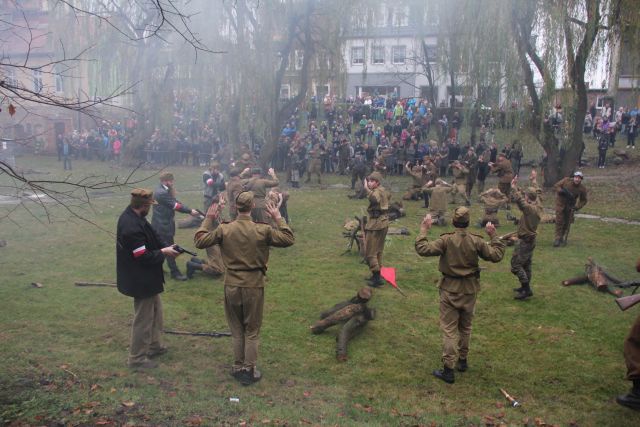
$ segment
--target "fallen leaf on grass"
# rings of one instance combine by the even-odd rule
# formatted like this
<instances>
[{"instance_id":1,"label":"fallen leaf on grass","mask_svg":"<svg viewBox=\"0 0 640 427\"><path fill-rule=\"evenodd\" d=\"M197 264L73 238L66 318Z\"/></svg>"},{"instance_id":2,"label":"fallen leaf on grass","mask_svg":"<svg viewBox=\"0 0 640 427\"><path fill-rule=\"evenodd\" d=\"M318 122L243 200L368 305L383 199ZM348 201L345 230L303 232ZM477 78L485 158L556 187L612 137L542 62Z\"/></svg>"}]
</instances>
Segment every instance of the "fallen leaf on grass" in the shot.
<instances>
[{"instance_id":1,"label":"fallen leaf on grass","mask_svg":"<svg viewBox=\"0 0 640 427\"><path fill-rule=\"evenodd\" d=\"M312 393L308 391L304 391L303 393L304 397L308 398L309 397L310 397Z\"/></svg>"},{"instance_id":2,"label":"fallen leaf on grass","mask_svg":"<svg viewBox=\"0 0 640 427\"><path fill-rule=\"evenodd\" d=\"M178 394L174 391L171 391L167 393L167 396L170 397L176 397L177 395Z\"/></svg>"},{"instance_id":3,"label":"fallen leaf on grass","mask_svg":"<svg viewBox=\"0 0 640 427\"><path fill-rule=\"evenodd\" d=\"M43 288L43 284L36 282L32 282L31 285L36 288Z\"/></svg>"},{"instance_id":4,"label":"fallen leaf on grass","mask_svg":"<svg viewBox=\"0 0 640 427\"><path fill-rule=\"evenodd\" d=\"M110 393L115 393L117 391L116 388L112 387L110 390Z\"/></svg>"},{"instance_id":5,"label":"fallen leaf on grass","mask_svg":"<svg viewBox=\"0 0 640 427\"><path fill-rule=\"evenodd\" d=\"M114 426L116 425L114 421L107 419L99 419L95 421L95 424L99 426Z\"/></svg>"},{"instance_id":6,"label":"fallen leaf on grass","mask_svg":"<svg viewBox=\"0 0 640 427\"><path fill-rule=\"evenodd\" d=\"M130 408L134 406L135 406L135 402L131 401L123 401L122 404L124 406Z\"/></svg>"},{"instance_id":7,"label":"fallen leaf on grass","mask_svg":"<svg viewBox=\"0 0 640 427\"><path fill-rule=\"evenodd\" d=\"M497 418L501 418L500 419L505 417L505 415L506 415L504 411L502 411L497 414L496 415Z\"/></svg>"},{"instance_id":8,"label":"fallen leaf on grass","mask_svg":"<svg viewBox=\"0 0 640 427\"><path fill-rule=\"evenodd\" d=\"M191 426L198 426L202 425L203 421L202 417L198 416L199 415L195 415L190 417L185 421L185 423L186 425Z\"/></svg>"},{"instance_id":9,"label":"fallen leaf on grass","mask_svg":"<svg viewBox=\"0 0 640 427\"><path fill-rule=\"evenodd\" d=\"M98 384L92 384L90 388L90 392L93 392L97 390L102 387Z\"/></svg>"},{"instance_id":10,"label":"fallen leaf on grass","mask_svg":"<svg viewBox=\"0 0 640 427\"><path fill-rule=\"evenodd\" d=\"M302 418L301 420L300 418L300 422L304 424L312 424L312 422L310 420Z\"/></svg>"},{"instance_id":11,"label":"fallen leaf on grass","mask_svg":"<svg viewBox=\"0 0 640 427\"><path fill-rule=\"evenodd\" d=\"M504 403L500 402L496 402L496 408L502 408L504 407Z\"/></svg>"},{"instance_id":12,"label":"fallen leaf on grass","mask_svg":"<svg viewBox=\"0 0 640 427\"><path fill-rule=\"evenodd\" d=\"M269 419L263 419L262 422L262 424L270 424L271 422L271 420Z\"/></svg>"}]
</instances>

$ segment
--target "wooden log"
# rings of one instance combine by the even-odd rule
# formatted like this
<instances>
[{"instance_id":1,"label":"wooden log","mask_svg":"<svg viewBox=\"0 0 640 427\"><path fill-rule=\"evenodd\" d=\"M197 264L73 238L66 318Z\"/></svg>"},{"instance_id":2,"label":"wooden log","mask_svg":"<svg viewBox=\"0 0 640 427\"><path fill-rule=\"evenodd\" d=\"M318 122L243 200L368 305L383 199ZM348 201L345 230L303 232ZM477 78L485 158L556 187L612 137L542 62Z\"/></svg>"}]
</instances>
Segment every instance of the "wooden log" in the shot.
<instances>
[{"instance_id":1,"label":"wooden log","mask_svg":"<svg viewBox=\"0 0 640 427\"><path fill-rule=\"evenodd\" d=\"M588 276L578 276L576 277L564 280L561 282L563 286L567 286L580 284L584 284L589 282L589 280Z\"/></svg>"}]
</instances>

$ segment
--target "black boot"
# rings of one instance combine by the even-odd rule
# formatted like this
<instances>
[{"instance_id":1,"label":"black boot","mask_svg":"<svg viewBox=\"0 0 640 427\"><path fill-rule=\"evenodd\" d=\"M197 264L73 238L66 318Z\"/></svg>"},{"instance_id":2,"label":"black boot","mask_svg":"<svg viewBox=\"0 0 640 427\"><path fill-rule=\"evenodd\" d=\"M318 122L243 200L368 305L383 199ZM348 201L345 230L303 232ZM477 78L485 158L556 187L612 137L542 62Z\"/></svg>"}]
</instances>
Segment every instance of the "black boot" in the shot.
<instances>
[{"instance_id":1,"label":"black boot","mask_svg":"<svg viewBox=\"0 0 640 427\"><path fill-rule=\"evenodd\" d=\"M367 284L371 287L377 288L382 286L383 282L379 271L375 272L372 272L372 274L371 278L367 279Z\"/></svg>"},{"instance_id":2,"label":"black boot","mask_svg":"<svg viewBox=\"0 0 640 427\"><path fill-rule=\"evenodd\" d=\"M519 300L525 300L534 295L530 288L529 283L522 283L522 290L518 292L518 293L514 298L514 299Z\"/></svg>"},{"instance_id":3,"label":"black boot","mask_svg":"<svg viewBox=\"0 0 640 427\"><path fill-rule=\"evenodd\" d=\"M559 247L561 243L561 239L556 239L555 241L554 239L553 247Z\"/></svg>"},{"instance_id":4,"label":"black boot","mask_svg":"<svg viewBox=\"0 0 640 427\"><path fill-rule=\"evenodd\" d=\"M432 373L435 377L440 379L445 382L451 384L453 384L455 380L454 371L450 368L445 367L441 370L434 370Z\"/></svg>"},{"instance_id":5,"label":"black boot","mask_svg":"<svg viewBox=\"0 0 640 427\"><path fill-rule=\"evenodd\" d=\"M633 386L629 393L625 395L621 395L616 398L616 402L621 405L628 407L635 410L640 410L640 380L633 380Z\"/></svg>"},{"instance_id":6,"label":"black boot","mask_svg":"<svg viewBox=\"0 0 640 427\"><path fill-rule=\"evenodd\" d=\"M464 372L468 370L468 364L467 359L459 359L456 365L456 369L460 372Z\"/></svg>"},{"instance_id":7,"label":"black boot","mask_svg":"<svg viewBox=\"0 0 640 427\"><path fill-rule=\"evenodd\" d=\"M187 266L186 275L188 279L192 279L196 270L202 270L202 265L203 264L190 261L188 261L186 265Z\"/></svg>"}]
</instances>

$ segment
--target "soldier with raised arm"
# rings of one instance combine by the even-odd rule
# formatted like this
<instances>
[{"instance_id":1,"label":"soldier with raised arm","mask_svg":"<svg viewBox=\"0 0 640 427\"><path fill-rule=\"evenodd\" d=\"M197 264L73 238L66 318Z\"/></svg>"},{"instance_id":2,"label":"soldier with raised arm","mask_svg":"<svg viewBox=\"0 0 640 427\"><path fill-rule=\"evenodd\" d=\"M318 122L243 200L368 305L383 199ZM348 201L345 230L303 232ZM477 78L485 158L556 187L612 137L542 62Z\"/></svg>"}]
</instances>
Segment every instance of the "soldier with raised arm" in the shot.
<instances>
[{"instance_id":1,"label":"soldier with raised arm","mask_svg":"<svg viewBox=\"0 0 640 427\"><path fill-rule=\"evenodd\" d=\"M484 229L491 239L488 243L479 235L469 232L470 215L468 207L458 207L454 212L453 218L454 232L445 233L435 240L429 241L427 234L432 225L432 218L428 213L422 220L419 234L415 242L415 250L421 256L439 256L439 270L442 276L439 282L440 300L440 326L443 336L443 351L442 355L443 369L434 370L432 375L448 383L454 383L454 366L462 373L468 369L468 360L469 345L477 295L480 290L480 276L479 259L498 263L504 256L505 245L496 235L495 227L489 222Z\"/></svg>"}]
</instances>

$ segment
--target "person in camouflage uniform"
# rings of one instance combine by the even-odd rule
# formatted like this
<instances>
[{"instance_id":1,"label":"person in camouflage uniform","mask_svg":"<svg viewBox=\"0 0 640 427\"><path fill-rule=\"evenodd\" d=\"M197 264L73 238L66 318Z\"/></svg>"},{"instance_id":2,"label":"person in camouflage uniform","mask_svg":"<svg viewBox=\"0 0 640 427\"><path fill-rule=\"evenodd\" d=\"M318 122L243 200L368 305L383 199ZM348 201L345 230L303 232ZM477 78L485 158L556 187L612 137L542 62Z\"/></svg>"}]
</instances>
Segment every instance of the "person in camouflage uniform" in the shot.
<instances>
[{"instance_id":1,"label":"person in camouflage uniform","mask_svg":"<svg viewBox=\"0 0 640 427\"><path fill-rule=\"evenodd\" d=\"M451 168L454 178L454 188L452 194L452 203L456 204L458 194L461 195L464 201L465 205L470 206L470 201L467 195L466 187L467 179L469 173L469 169L462 164L459 160L456 160L452 163Z\"/></svg>"},{"instance_id":2,"label":"person in camouflage uniform","mask_svg":"<svg viewBox=\"0 0 640 427\"><path fill-rule=\"evenodd\" d=\"M508 202L508 197L496 188L491 188L480 194L480 200L484 207L484 214L479 224L481 227L485 227L486 224L490 222L497 228L500 224L498 214L499 208Z\"/></svg>"},{"instance_id":3,"label":"person in camouflage uniform","mask_svg":"<svg viewBox=\"0 0 640 427\"><path fill-rule=\"evenodd\" d=\"M422 193L422 188L426 183L425 179L424 168L417 164L411 166L411 162L407 162L404 166L406 173L411 176L412 180L411 187L407 191L402 197L403 200L417 200L421 197Z\"/></svg>"},{"instance_id":4,"label":"person in camouflage uniform","mask_svg":"<svg viewBox=\"0 0 640 427\"><path fill-rule=\"evenodd\" d=\"M434 184L431 180L424 186L422 190L430 199L429 207L429 212L432 216L434 222L438 225L442 226L446 225L445 213L446 213L448 202L448 195L453 191L453 187L443 180L438 178Z\"/></svg>"},{"instance_id":5,"label":"person in camouflage uniform","mask_svg":"<svg viewBox=\"0 0 640 427\"><path fill-rule=\"evenodd\" d=\"M515 202L522 213L521 217L518 222L517 234L518 240L514 249L511 261L511 272L519 279L520 287L513 290L517 292L515 299L522 300L527 299L533 295L530 284L532 279L532 274L531 270L533 253L536 243L537 229L541 219L543 211L542 207L537 202L537 192L535 188L530 187L521 192L517 186L517 176L511 181L511 199Z\"/></svg>"},{"instance_id":6,"label":"person in camouflage uniform","mask_svg":"<svg viewBox=\"0 0 640 427\"><path fill-rule=\"evenodd\" d=\"M347 348L349 340L362 330L365 325L371 320L375 318L375 311L366 305L372 297L372 290L367 287L363 287L358 292L355 297L337 304L320 314L320 319L310 327L312 334L320 334L328 328L339 323L344 322L342 327L336 339L337 343L336 348L336 356L338 361L347 361Z\"/></svg>"},{"instance_id":7,"label":"person in camouflage uniform","mask_svg":"<svg viewBox=\"0 0 640 427\"><path fill-rule=\"evenodd\" d=\"M262 178L262 169L258 168L253 168L251 171L251 178L242 181L244 191L251 191L254 196L254 202L255 206L252 210L251 215L254 221L257 222L267 223L268 220L266 212L266 203L265 199L269 188L279 185L279 181L273 168L268 169L268 175L272 179Z\"/></svg>"},{"instance_id":8,"label":"person in camouflage uniform","mask_svg":"<svg viewBox=\"0 0 640 427\"><path fill-rule=\"evenodd\" d=\"M310 183L312 174L316 175L318 179L318 184L322 184L322 154L320 144L316 143L309 152L309 161L307 173L307 178L305 183Z\"/></svg>"}]
</instances>

